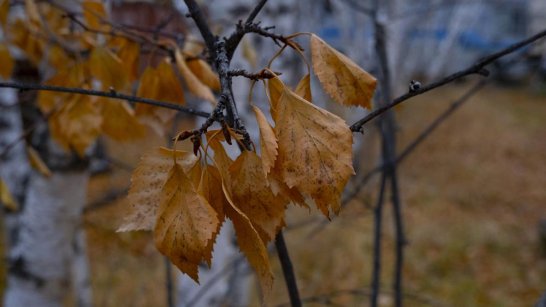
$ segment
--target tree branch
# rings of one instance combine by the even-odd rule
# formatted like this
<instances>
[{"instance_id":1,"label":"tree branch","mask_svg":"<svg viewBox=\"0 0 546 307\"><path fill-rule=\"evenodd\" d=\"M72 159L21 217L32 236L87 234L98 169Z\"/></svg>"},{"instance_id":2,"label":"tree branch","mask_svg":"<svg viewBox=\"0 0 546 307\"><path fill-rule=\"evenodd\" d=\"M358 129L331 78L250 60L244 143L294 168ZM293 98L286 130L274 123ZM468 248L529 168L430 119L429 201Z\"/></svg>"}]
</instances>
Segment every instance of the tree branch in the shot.
<instances>
[{"instance_id":1,"label":"tree branch","mask_svg":"<svg viewBox=\"0 0 546 307\"><path fill-rule=\"evenodd\" d=\"M284 238L281 230L277 235L275 239L275 244L284 275L285 281L289 294L291 305L293 307L301 307L302 305L299 295L298 289L295 276Z\"/></svg>"},{"instance_id":2,"label":"tree branch","mask_svg":"<svg viewBox=\"0 0 546 307\"><path fill-rule=\"evenodd\" d=\"M411 98L422 94L472 74L479 74L484 76L488 76L488 71L484 69L484 67L504 56L514 52L546 36L546 29L532 36L497 52L483 58L471 66L421 88L415 91L407 93L395 99L390 103L380 107L373 111L363 118L356 122L350 127L353 132L360 132L363 125L392 108L397 105Z\"/></svg>"},{"instance_id":3,"label":"tree branch","mask_svg":"<svg viewBox=\"0 0 546 307\"><path fill-rule=\"evenodd\" d=\"M193 0L184 0L189 12L190 17L194 20L208 48L211 53L211 56L216 56L216 49L215 45L217 38L213 34L210 29L205 19L201 9L197 3Z\"/></svg>"},{"instance_id":4,"label":"tree branch","mask_svg":"<svg viewBox=\"0 0 546 307\"><path fill-rule=\"evenodd\" d=\"M39 84L15 82L0 82L0 88L12 88L22 90L29 90L46 91L76 94L109 98L128 101L134 103L140 103L173 110L201 117L208 117L209 113L182 106L178 104L140 97L123 94L113 91L106 92L102 91L79 88L56 86Z\"/></svg>"}]
</instances>

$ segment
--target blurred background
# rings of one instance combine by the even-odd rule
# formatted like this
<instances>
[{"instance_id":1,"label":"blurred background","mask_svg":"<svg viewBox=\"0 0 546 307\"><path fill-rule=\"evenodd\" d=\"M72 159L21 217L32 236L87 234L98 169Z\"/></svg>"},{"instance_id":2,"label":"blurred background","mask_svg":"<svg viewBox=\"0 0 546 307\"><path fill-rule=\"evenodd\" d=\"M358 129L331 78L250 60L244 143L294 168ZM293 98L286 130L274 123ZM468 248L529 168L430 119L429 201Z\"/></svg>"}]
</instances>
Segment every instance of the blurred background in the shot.
<instances>
[{"instance_id":1,"label":"blurred background","mask_svg":"<svg viewBox=\"0 0 546 307\"><path fill-rule=\"evenodd\" d=\"M407 242L404 269L404 299L407 306L530 306L537 302L546 289L546 43L542 40L500 60L488 68L491 72L488 83L450 116L400 164L399 180ZM226 255L216 255L210 274L205 267L200 288L168 264L156 250L150 233L116 233L128 204L125 198L131 173L142 154L151 148L165 145L165 138L150 133L143 141L119 143L104 137L93 160L82 224L84 232L92 306L168 306L169 293L177 306L219 306L231 296L242 305L257 306L259 295L252 274L232 245L229 233L217 243L216 250L230 250ZM377 21L384 25L393 97L406 93L411 79L425 84L465 68L481 58L546 29L546 1L542 0L391 0L378 2ZM286 236L304 306L368 306L372 270L373 236L373 211L379 183L377 175L362 186L361 178L380 163L380 139L374 125L370 124L364 135L355 135L355 163L358 175L348 185L348 195L342 213L329 221L317 212L293 208L288 211ZM314 32L375 76L379 73L371 11L375 1L351 0L319 0L313 1L275 0L268 3L257 19L277 33ZM419 96L396 108L398 148L404 149L433 121L483 77L472 76ZM237 20L245 18L256 2L249 0L200 0L216 33L228 36ZM278 48L264 38L248 35L237 52L233 67L256 71L265 67ZM383 268L380 297L380 306L393 306L391 289L394 261L394 233L391 208L387 203L384 219ZM274 70L282 71L284 81L293 86L308 70L297 54L286 52L273 64ZM111 11L125 16L127 22L165 3L134 1L113 1ZM314 102L328 108L352 124L368 111L335 106L312 79ZM274 249L271 253L276 279L270 306L288 306L288 297ZM242 113L246 112L249 81L235 80L234 86ZM188 116L178 116L172 124L177 129L189 129L199 122ZM262 87L257 85L252 94L254 102L265 110L266 102ZM65 306L80 306L77 295L68 294ZM183 3L174 2L180 19L187 13ZM5 290L8 267L2 265L1 284ZM182 20L189 30L197 35L192 23ZM255 123L247 116L249 131L254 131ZM303 36L300 43L307 49L307 39Z\"/></svg>"}]
</instances>

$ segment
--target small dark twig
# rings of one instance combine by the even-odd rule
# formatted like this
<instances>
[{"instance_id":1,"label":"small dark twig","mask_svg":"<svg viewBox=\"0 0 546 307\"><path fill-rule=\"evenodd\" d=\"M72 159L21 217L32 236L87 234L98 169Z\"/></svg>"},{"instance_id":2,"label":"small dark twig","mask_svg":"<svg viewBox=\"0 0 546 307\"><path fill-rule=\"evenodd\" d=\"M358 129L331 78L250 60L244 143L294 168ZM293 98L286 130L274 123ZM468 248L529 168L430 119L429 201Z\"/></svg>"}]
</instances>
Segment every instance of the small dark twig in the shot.
<instances>
[{"instance_id":1,"label":"small dark twig","mask_svg":"<svg viewBox=\"0 0 546 307\"><path fill-rule=\"evenodd\" d=\"M82 88L66 87L38 84L15 82L0 82L0 88L13 88L21 90L30 90L47 91L76 94L111 98L113 99L124 100L135 103L139 103L175 110L180 112L194 115L202 117L208 117L209 113L182 106L178 104L163 101L128 95L119 93L113 90L107 92L103 91L84 89Z\"/></svg>"},{"instance_id":2,"label":"small dark twig","mask_svg":"<svg viewBox=\"0 0 546 307\"><path fill-rule=\"evenodd\" d=\"M387 177L385 172L383 172L377 201L376 205L374 209L374 238L372 272L372 282L370 300L370 306L374 307L378 305L378 300L380 288L379 287L380 283L381 261L381 254L382 220L382 215L384 202L384 198L386 186L386 181Z\"/></svg>"},{"instance_id":3,"label":"small dark twig","mask_svg":"<svg viewBox=\"0 0 546 307\"><path fill-rule=\"evenodd\" d=\"M256 81L273 78L283 74L280 72L272 72L268 70L263 70L259 72L255 73L250 73L245 70L241 69L236 69L238 70L232 70L228 72L229 75L233 77L240 76L245 77L254 81Z\"/></svg>"},{"instance_id":4,"label":"small dark twig","mask_svg":"<svg viewBox=\"0 0 546 307\"><path fill-rule=\"evenodd\" d=\"M277 234L275 240L275 244L277 252L282 268L286 285L288 290L291 304L292 307L301 307L302 303L300 299L298 289L294 272L283 235L282 231Z\"/></svg>"}]
</instances>

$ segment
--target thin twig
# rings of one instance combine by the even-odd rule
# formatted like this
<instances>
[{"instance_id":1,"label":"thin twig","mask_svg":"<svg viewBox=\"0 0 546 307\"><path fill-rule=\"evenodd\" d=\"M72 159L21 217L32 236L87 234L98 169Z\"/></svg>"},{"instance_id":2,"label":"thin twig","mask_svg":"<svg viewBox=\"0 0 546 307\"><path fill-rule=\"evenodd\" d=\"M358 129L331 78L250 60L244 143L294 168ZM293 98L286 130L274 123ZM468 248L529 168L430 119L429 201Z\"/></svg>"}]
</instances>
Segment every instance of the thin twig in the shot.
<instances>
[{"instance_id":1,"label":"thin twig","mask_svg":"<svg viewBox=\"0 0 546 307\"><path fill-rule=\"evenodd\" d=\"M0 88L13 88L21 90L29 90L48 91L66 93L79 94L83 95L103 97L121 100L124 100L135 103L140 103L165 108L170 109L189 114L202 117L208 117L209 113L182 106L178 104L135 96L123 94L113 91L108 92L88 89L37 84L17 82L0 82Z\"/></svg>"},{"instance_id":2,"label":"thin twig","mask_svg":"<svg viewBox=\"0 0 546 307\"><path fill-rule=\"evenodd\" d=\"M302 303L300 299L296 279L290 258L288 252L282 231L280 231L277 235L275 239L275 244L283 272L286 286L289 293L290 302L292 307L301 307Z\"/></svg>"},{"instance_id":3,"label":"thin twig","mask_svg":"<svg viewBox=\"0 0 546 307\"><path fill-rule=\"evenodd\" d=\"M233 56L237 47L240 43L246 32L240 31L238 26L237 29L226 41L226 47L228 58L232 59ZM245 24L251 24L266 4L268 0L260 0L251 12L245 21Z\"/></svg>"},{"instance_id":4,"label":"thin twig","mask_svg":"<svg viewBox=\"0 0 546 307\"><path fill-rule=\"evenodd\" d=\"M429 91L447 84L472 74L479 74L484 76L488 76L488 71L483 68L502 57L514 52L546 36L546 29L528 38L518 42L506 48L483 58L471 66L467 68L452 74L444 78L424 86L417 90L405 94L396 98L390 103L380 107L373 111L363 118L351 125L351 130L354 132L360 132L363 125L397 105L411 98L425 93Z\"/></svg>"}]
</instances>

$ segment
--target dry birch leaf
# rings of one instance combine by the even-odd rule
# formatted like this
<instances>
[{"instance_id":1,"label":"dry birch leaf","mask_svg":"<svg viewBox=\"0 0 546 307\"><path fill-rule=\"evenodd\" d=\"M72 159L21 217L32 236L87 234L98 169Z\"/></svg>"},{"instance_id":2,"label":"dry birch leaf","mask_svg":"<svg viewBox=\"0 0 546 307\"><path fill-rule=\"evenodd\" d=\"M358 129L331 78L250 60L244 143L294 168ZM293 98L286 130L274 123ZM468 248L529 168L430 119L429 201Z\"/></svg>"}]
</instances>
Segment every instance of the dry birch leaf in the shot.
<instances>
[{"instance_id":1,"label":"dry birch leaf","mask_svg":"<svg viewBox=\"0 0 546 307\"><path fill-rule=\"evenodd\" d=\"M197 157L191 153L177 150L176 152L170 149L164 148L159 148L143 156L131 176L131 186L128 193L129 211L124 221L117 231L150 230L154 228L157 216L157 211L160 203L161 193L169 172L173 165L173 155L176 154L177 161L185 170L189 170L197 161Z\"/></svg>"},{"instance_id":2,"label":"dry birch leaf","mask_svg":"<svg viewBox=\"0 0 546 307\"><path fill-rule=\"evenodd\" d=\"M169 172L168 178L161 192L161 202L159 207L157 220L154 230L154 237L156 246L160 252L166 256L182 271L198 282L198 266L203 261L211 262L212 254L212 245L209 241L214 241L219 228L219 221L216 212L202 195L200 195L191 180L185 173L181 165L176 163Z\"/></svg>"},{"instance_id":3,"label":"dry birch leaf","mask_svg":"<svg viewBox=\"0 0 546 307\"><path fill-rule=\"evenodd\" d=\"M259 128L260 132L260 138L261 154L263 169L266 175L268 174L271 169L274 165L277 154L277 140L275 135L273 129L260 109L256 106L252 106L255 113Z\"/></svg>"},{"instance_id":4,"label":"dry birch leaf","mask_svg":"<svg viewBox=\"0 0 546 307\"><path fill-rule=\"evenodd\" d=\"M369 109L376 85L376 79L361 68L349 58L333 48L317 36L313 34L311 37L311 45L312 63L315 73L326 92L337 102L344 105L355 106L361 106Z\"/></svg>"},{"instance_id":5,"label":"dry birch leaf","mask_svg":"<svg viewBox=\"0 0 546 307\"><path fill-rule=\"evenodd\" d=\"M340 196L350 176L354 174L352 163L352 134L349 128L341 118L327 111L317 107L297 95L285 86L278 104L278 117L276 121L275 132L277 136L279 149L276 164L281 177L290 189L295 187L302 193L312 198L320 210L328 217L331 208L337 215L340 208Z\"/></svg>"}]
</instances>

